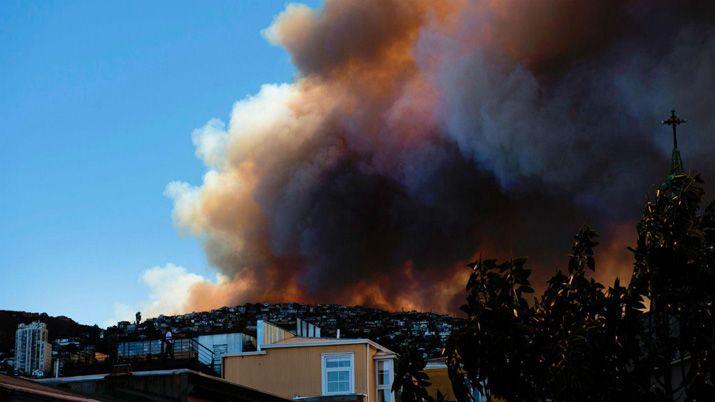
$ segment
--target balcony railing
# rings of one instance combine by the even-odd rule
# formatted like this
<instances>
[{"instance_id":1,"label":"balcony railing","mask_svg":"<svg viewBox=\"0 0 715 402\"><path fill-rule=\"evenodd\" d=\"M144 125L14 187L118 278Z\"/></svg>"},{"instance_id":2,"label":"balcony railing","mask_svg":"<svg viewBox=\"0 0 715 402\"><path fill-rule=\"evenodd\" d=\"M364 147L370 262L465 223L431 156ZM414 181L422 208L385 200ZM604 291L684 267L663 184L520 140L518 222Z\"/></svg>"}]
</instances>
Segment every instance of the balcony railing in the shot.
<instances>
[{"instance_id":1,"label":"balcony railing","mask_svg":"<svg viewBox=\"0 0 715 402\"><path fill-rule=\"evenodd\" d=\"M214 352L192 338L178 338L170 342L163 340L146 340L118 342L116 345L116 354L115 363L135 363L153 361L191 361L199 363L211 370L215 371Z\"/></svg>"}]
</instances>

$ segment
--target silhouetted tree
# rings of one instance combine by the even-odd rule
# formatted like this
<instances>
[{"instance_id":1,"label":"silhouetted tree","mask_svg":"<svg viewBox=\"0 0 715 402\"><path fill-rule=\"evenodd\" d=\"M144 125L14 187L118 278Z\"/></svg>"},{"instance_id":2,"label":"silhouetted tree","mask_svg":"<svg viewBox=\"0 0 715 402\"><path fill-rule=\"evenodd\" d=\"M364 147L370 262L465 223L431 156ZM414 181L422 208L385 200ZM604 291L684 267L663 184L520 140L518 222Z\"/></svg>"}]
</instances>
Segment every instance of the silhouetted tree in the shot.
<instances>
[{"instance_id":1,"label":"silhouetted tree","mask_svg":"<svg viewBox=\"0 0 715 402\"><path fill-rule=\"evenodd\" d=\"M491 259L471 263L472 271L467 284L467 303L461 308L467 315L466 325L454 332L448 343L447 358L453 389L458 400L471 400L469 386L475 388L488 397L493 395L511 400L533 400L537 394L538 380L531 369L537 362L533 342L533 328L534 311L523 296L533 292L528 279L530 271L524 267L525 259L518 259L499 264Z\"/></svg>"},{"instance_id":2,"label":"silhouetted tree","mask_svg":"<svg viewBox=\"0 0 715 402\"><path fill-rule=\"evenodd\" d=\"M638 239L636 247L633 251L635 256L634 274L631 284L633 291L651 301L644 341L646 346L646 361L653 369L654 391L667 401L684 397L691 400L715 400L715 390L713 386L713 346L715 342L713 319L715 288L715 204L711 203L701 212L701 205L703 194L702 181L699 176L676 172L669 176L667 180L656 192L655 199L646 205L642 219L638 226Z\"/></svg>"},{"instance_id":3,"label":"silhouetted tree","mask_svg":"<svg viewBox=\"0 0 715 402\"><path fill-rule=\"evenodd\" d=\"M403 402L424 402L433 400L428 394L426 389L430 384L428 377L424 372L426 364L423 354L411 345L406 345L398 354L395 372L395 376L392 389L398 396L399 400Z\"/></svg>"},{"instance_id":4,"label":"silhouetted tree","mask_svg":"<svg viewBox=\"0 0 715 402\"><path fill-rule=\"evenodd\" d=\"M619 278L607 289L586 274L596 269L593 249L598 245L596 232L587 227L575 235L567 273L559 271L549 280L542 296L530 303L523 296L532 291L524 258L498 263L494 260L477 261L469 265L472 271L467 286L467 302L462 308L467 315L466 326L455 331L447 342L446 355L454 391L459 400L470 400L469 389L475 388L488 397L493 396L509 400L592 401L617 400L715 400L713 383L715 332L713 321L715 290L715 203L700 211L703 192L699 177L675 172L658 190L654 201L647 203L638 231L633 277L628 287L621 286ZM650 301L650 311L646 311L644 300Z\"/></svg>"}]
</instances>

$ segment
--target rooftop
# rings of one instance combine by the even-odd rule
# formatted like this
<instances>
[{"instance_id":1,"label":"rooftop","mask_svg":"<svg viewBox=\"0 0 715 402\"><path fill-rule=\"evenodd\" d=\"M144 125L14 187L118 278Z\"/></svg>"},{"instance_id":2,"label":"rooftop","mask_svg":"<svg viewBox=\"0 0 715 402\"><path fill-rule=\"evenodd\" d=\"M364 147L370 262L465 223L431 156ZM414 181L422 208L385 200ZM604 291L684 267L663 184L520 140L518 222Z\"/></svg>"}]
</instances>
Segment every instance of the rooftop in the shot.
<instances>
[{"instance_id":1,"label":"rooftop","mask_svg":"<svg viewBox=\"0 0 715 402\"><path fill-rule=\"evenodd\" d=\"M369 339L363 338L320 338L298 337L292 337L269 344L261 345L261 349L266 349L288 347L303 347L322 346L339 345L362 344L368 344L385 353L394 354L394 352L379 344Z\"/></svg>"},{"instance_id":2,"label":"rooftop","mask_svg":"<svg viewBox=\"0 0 715 402\"><path fill-rule=\"evenodd\" d=\"M40 384L34 381L0 374L0 400L5 400L6 397L9 400L32 400L55 401L65 401L88 402L97 401L94 399L90 399L76 394Z\"/></svg>"},{"instance_id":3,"label":"rooftop","mask_svg":"<svg viewBox=\"0 0 715 402\"><path fill-rule=\"evenodd\" d=\"M215 400L241 402L286 402L286 399L189 369L174 369L130 372L115 374L99 374L70 377L49 378L37 381L45 384L75 390L92 396L102 401L136 401L140 395L143 400L180 401L191 400ZM93 399L78 399L90 402Z\"/></svg>"}]
</instances>

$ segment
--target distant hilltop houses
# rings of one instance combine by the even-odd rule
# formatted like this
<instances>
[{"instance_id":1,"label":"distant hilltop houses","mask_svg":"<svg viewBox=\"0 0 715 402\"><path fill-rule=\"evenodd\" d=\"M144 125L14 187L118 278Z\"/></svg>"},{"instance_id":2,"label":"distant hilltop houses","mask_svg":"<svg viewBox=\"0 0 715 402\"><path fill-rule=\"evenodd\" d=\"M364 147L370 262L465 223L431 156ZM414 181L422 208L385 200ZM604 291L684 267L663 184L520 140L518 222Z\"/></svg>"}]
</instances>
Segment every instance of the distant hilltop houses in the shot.
<instances>
[{"instance_id":1,"label":"distant hilltop houses","mask_svg":"<svg viewBox=\"0 0 715 402\"><path fill-rule=\"evenodd\" d=\"M30 324L44 344L35 348L42 351L42 363L34 370L14 371L15 376L42 377L36 384L46 387L42 392L59 389L95 400L124 400L120 394L152 391L152 395L162 400L191 400L173 398L178 390L165 387L167 383L182 384L181 392L192 394L193 399L208 400L265 401L276 400L383 402L396 400L392 388L395 372L396 351L408 344L414 346L429 360L425 370L433 384L428 391L436 398L438 390L442 395L452 396L445 363L439 356L447 338L461 319L435 313L409 312L387 312L379 309L328 304L323 305L250 303L244 305L172 316L161 316L142 321L138 313L135 322L123 321L98 333L71 337L53 337L42 322ZM16 347L12 360L15 367L21 349ZM17 328L17 333L29 326L23 324ZM116 383L119 378L123 379L120 388ZM0 376L0 396L3 380Z\"/></svg>"},{"instance_id":2,"label":"distant hilltop houses","mask_svg":"<svg viewBox=\"0 0 715 402\"><path fill-rule=\"evenodd\" d=\"M339 329L343 337L366 337L385 345L395 348L408 341L415 344L429 357L439 356L444 343L454 327L461 322L458 318L436 313L411 311L389 312L374 308L328 304L311 305L296 303L249 303L239 306L222 308L205 312L197 312L172 316L164 316L148 319L140 323L125 321L120 322L114 327L107 328L106 335L112 337L139 337L162 330L171 329L174 334L192 335L217 332L249 330L255 332L255 322L259 319L264 319L281 326L292 327L298 317L307 322L322 328L324 336L335 337Z\"/></svg>"}]
</instances>

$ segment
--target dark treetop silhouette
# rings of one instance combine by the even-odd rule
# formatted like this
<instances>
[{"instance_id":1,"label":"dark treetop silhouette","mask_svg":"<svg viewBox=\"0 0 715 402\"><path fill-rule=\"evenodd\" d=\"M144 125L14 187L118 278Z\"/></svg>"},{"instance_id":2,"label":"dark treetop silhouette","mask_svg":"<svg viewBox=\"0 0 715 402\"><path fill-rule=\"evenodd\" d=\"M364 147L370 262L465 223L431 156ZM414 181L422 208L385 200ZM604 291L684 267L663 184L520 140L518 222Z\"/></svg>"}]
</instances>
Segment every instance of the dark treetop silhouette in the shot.
<instances>
[{"instance_id":1,"label":"dark treetop silhouette","mask_svg":"<svg viewBox=\"0 0 715 402\"><path fill-rule=\"evenodd\" d=\"M685 173L677 146L676 126L685 122L673 113L664 123L673 126L674 146L670 174L645 207L637 232L632 279L626 287L618 279L608 288L588 276L587 271L595 271L596 232L587 226L575 235L566 273L559 271L550 279L542 296L531 300L526 297L533 292L525 259L512 259L501 263L491 259L481 259L468 265L472 272L467 284L467 300L462 309L467 315L467 324L449 338L446 351L453 387L460 400L469 400L468 387L475 387L488 397L496 396L508 400L596 401L615 400L715 400L713 347L715 340L713 321L715 290L715 203L711 203L703 210L701 204L704 192L700 175Z\"/></svg>"}]
</instances>

